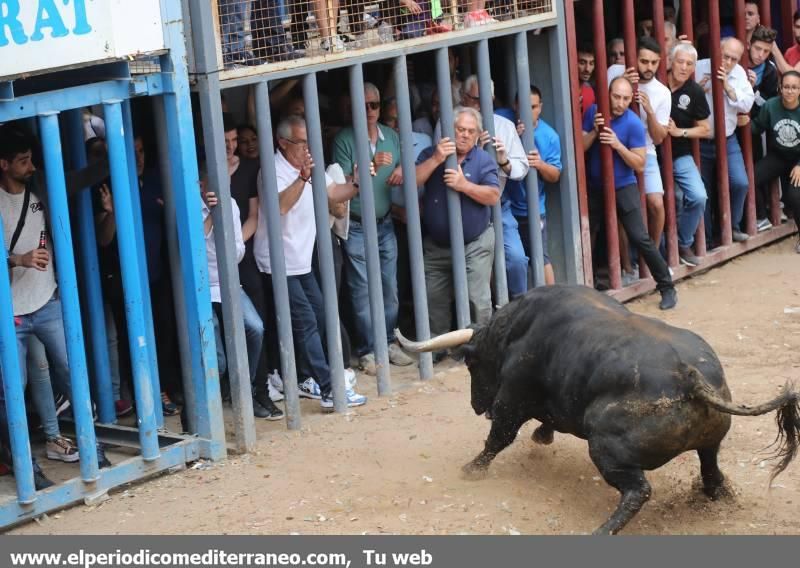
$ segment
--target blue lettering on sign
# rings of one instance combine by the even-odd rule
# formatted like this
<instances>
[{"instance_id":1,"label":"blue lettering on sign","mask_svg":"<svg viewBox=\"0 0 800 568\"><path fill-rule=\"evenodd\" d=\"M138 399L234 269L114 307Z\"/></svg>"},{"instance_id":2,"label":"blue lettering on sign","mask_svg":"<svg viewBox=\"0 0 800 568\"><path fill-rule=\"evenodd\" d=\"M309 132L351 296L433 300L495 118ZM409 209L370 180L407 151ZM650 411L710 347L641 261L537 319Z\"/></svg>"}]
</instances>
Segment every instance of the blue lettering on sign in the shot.
<instances>
[{"instance_id":1,"label":"blue lettering on sign","mask_svg":"<svg viewBox=\"0 0 800 568\"><path fill-rule=\"evenodd\" d=\"M38 0L37 15L30 38L26 35L23 24L20 20L20 0L0 0L0 48L9 44L9 39L19 46L31 41L42 41L45 37L43 29L50 28L50 38L66 37L70 33L65 24L60 10L55 0ZM74 35L84 35L91 32L92 28L88 20L86 5L86 0L61 0L62 4L66 7L72 4L76 26L70 31Z\"/></svg>"}]
</instances>

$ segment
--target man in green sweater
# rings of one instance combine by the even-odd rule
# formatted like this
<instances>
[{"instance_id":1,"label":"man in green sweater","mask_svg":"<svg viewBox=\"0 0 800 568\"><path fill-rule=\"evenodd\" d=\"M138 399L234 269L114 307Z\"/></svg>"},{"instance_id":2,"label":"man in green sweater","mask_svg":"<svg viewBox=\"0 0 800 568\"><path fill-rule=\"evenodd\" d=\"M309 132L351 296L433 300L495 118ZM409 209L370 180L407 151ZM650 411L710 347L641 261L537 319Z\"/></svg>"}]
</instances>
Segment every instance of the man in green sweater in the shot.
<instances>
[{"instance_id":1,"label":"man in green sweater","mask_svg":"<svg viewBox=\"0 0 800 568\"><path fill-rule=\"evenodd\" d=\"M409 365L414 361L401 350L395 342L394 331L398 315L397 268L397 243L391 216L391 187L402 184L402 171L400 167L400 142L398 134L391 128L378 123L381 108L380 93L376 86L365 82L364 87L370 153L375 170L372 182L380 259L384 307L390 363L397 365ZM348 239L343 241L345 256L345 275L350 293L356 327L355 352L359 359L359 367L368 374L375 375L376 371L367 277L365 242L360 199L358 195L351 200ZM349 126L338 133L333 144L333 161L340 164L346 176L352 176L357 155L354 130Z\"/></svg>"},{"instance_id":2,"label":"man in green sweater","mask_svg":"<svg viewBox=\"0 0 800 568\"><path fill-rule=\"evenodd\" d=\"M758 115L753 121L751 126L753 134L758 135L766 131L767 141L767 154L755 165L755 183L757 187L780 177L783 194L783 200L792 212L796 223L800 224L800 74L796 71L788 71L782 76L780 96L772 98L763 105ZM795 249L800 255L800 240Z\"/></svg>"}]
</instances>

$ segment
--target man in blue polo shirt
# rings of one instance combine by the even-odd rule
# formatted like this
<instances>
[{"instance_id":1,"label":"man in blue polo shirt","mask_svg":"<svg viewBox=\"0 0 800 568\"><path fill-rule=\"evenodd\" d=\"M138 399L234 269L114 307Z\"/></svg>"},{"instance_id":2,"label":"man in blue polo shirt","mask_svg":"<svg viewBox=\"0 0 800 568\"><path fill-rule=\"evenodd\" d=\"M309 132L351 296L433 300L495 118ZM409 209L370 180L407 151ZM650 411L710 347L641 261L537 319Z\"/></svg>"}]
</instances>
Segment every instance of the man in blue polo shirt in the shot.
<instances>
[{"instance_id":1,"label":"man in blue polo shirt","mask_svg":"<svg viewBox=\"0 0 800 568\"><path fill-rule=\"evenodd\" d=\"M502 196L502 209L504 244L509 297L513 298L526 292L528 288L528 263L531 256L531 248L526 184L524 180L508 180ZM538 179L539 210L544 262L545 284L550 285L556 283L550 257L548 253L545 213L545 183L558 183L562 169L560 139L556 131L540 117L542 110L542 96L539 88L531 84L529 97L531 106L535 148L527 156L529 168L536 170ZM523 136L524 126L517 118L519 101L515 103L517 112L510 109L498 109L496 113L512 120L517 120L517 135Z\"/></svg>"},{"instance_id":2,"label":"man in blue polo shirt","mask_svg":"<svg viewBox=\"0 0 800 568\"><path fill-rule=\"evenodd\" d=\"M468 292L474 322L481 323L488 321L492 313L490 279L494 254L494 233L491 224L491 208L500 197L497 164L489 154L476 146L482 127L481 115L476 109L458 106L454 111L455 123L455 142L445 137L434 147L424 150L417 159L416 180L418 186L425 185L425 191L422 201L422 220L425 233L424 244L424 257L431 333L437 335L450 331L452 315L450 307L454 297L447 198L448 189L459 192L466 259ZM446 168L446 158L452 154L457 156L458 170Z\"/></svg>"},{"instance_id":3,"label":"man in blue polo shirt","mask_svg":"<svg viewBox=\"0 0 800 568\"><path fill-rule=\"evenodd\" d=\"M642 220L641 205L636 173L644 171L646 160L646 143L645 128L638 116L629 109L633 96L633 87L625 77L621 76L613 80L609 86L611 114L610 127L606 125L604 117L598 112L597 105L590 107L583 119L583 145L589 156L590 200L594 202L589 212L597 217L593 226L598 227L603 216L603 189L600 152L600 144L607 144L612 149L614 184L616 195L617 215L631 243L639 249L656 282L662 297L659 307L663 310L674 308L677 302L677 295L666 263L649 236Z\"/></svg>"}]
</instances>

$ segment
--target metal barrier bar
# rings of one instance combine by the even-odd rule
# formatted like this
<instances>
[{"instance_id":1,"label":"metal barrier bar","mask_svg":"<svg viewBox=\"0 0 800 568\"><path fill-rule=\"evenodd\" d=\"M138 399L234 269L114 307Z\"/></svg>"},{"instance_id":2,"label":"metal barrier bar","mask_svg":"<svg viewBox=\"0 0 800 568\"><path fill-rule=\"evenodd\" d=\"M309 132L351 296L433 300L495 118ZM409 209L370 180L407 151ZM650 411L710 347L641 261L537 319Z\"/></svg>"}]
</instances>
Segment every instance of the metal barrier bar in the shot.
<instances>
[{"instance_id":1,"label":"metal barrier bar","mask_svg":"<svg viewBox=\"0 0 800 568\"><path fill-rule=\"evenodd\" d=\"M84 188L75 198L78 224L77 231L80 254L78 255L83 275L83 288L85 296L85 306L91 340L91 352L99 422L109 424L116 422L116 414L111 379L105 318L92 201L91 188ZM82 116L79 108L64 113L69 144L70 164L73 170L83 169L87 164Z\"/></svg>"},{"instance_id":2,"label":"metal barrier bar","mask_svg":"<svg viewBox=\"0 0 800 568\"><path fill-rule=\"evenodd\" d=\"M483 118L484 130L488 131L491 137L495 137L493 90L491 86L490 63L488 39L483 38L476 44L477 54L477 72L479 87L480 111ZM492 208L492 219L495 234L494 257L494 271L496 303L500 306L506 305L509 299L505 261L505 255L503 231L502 206L500 199ZM489 152L493 159L496 159L496 153L493 142L483 148Z\"/></svg>"},{"instance_id":3,"label":"metal barrier bar","mask_svg":"<svg viewBox=\"0 0 800 568\"><path fill-rule=\"evenodd\" d=\"M10 450L13 457L13 469L17 491L17 503L27 507L37 500L33 474L33 468L22 376L21 361L16 334L9 271L5 270L0 277L0 338L0 363L4 400L0 402L5 408L5 412L0 411L0 420L6 419L9 434ZM4 266L8 266L8 255L5 245L0 252L0 258ZM0 219L0 230L5 221Z\"/></svg>"},{"instance_id":4,"label":"metal barrier bar","mask_svg":"<svg viewBox=\"0 0 800 568\"><path fill-rule=\"evenodd\" d=\"M361 207L361 220L364 233L370 309L371 313L374 348L377 371L378 395L383 396L391 394L391 382L388 352L386 323L383 296L382 283L372 178L370 171L371 154L366 117L363 69L360 63L349 68L349 80L357 163L359 170L359 195Z\"/></svg>"},{"instance_id":5,"label":"metal barrier bar","mask_svg":"<svg viewBox=\"0 0 800 568\"><path fill-rule=\"evenodd\" d=\"M580 97L572 96L572 134L575 157L574 161L577 181L577 194L582 254L583 282L588 286L593 286L594 282L589 214L585 154L582 143L582 120ZM578 62L577 51L577 36L574 11L574 0L565 0L565 20L567 55L567 62L570 79L570 93L580 93L580 80L577 66Z\"/></svg>"},{"instance_id":6,"label":"metal barrier bar","mask_svg":"<svg viewBox=\"0 0 800 568\"><path fill-rule=\"evenodd\" d=\"M253 412L253 388L250 382L247 347L242 310L238 264L233 224L240 221L233 219L230 189L230 177L227 165L221 101L219 94L219 83L216 75L205 75L197 82L209 183L208 190L217 192L219 204L210 211L212 219L221 297L222 324L224 331L225 354L233 408L235 436L237 451L245 453L256 448L256 436Z\"/></svg>"},{"instance_id":7,"label":"metal barrier bar","mask_svg":"<svg viewBox=\"0 0 800 568\"><path fill-rule=\"evenodd\" d=\"M278 339L280 354L281 376L283 380L287 426L291 430L298 430L301 426L301 420L289 296L284 254L276 173L273 163L275 153L273 142L268 89L266 81L256 84L255 99L259 154L261 161L262 189L259 193L260 214L265 216L267 226L272 285L278 333Z\"/></svg>"},{"instance_id":8,"label":"metal barrier bar","mask_svg":"<svg viewBox=\"0 0 800 568\"><path fill-rule=\"evenodd\" d=\"M193 126L184 38L182 32L180 6L177 2L162 2L165 39L171 47L170 53L160 58L161 70L173 75L174 92L163 96L173 183L172 187L176 213L179 244L179 258L182 270L187 319L185 332L190 342L192 377L195 383L198 434L209 442L202 449L204 458L221 459L226 455L225 437L210 297L207 285L208 279L207 264L201 217L197 214L200 197L197 190L198 174L194 143L195 139Z\"/></svg>"},{"instance_id":9,"label":"metal barrier bar","mask_svg":"<svg viewBox=\"0 0 800 568\"><path fill-rule=\"evenodd\" d=\"M167 142L166 121L163 96L153 98L153 111L158 155L163 192L165 225L164 234L167 244L169 259L179 259L179 248L173 186L170 168L171 159ZM183 390L186 413L186 431L197 431L196 397L194 383L192 379L191 356L188 336L184 333L178 333ZM183 292L184 286L180 263L174 261L169 263L172 284L177 330L188 329L187 321L186 302Z\"/></svg>"},{"instance_id":10,"label":"metal barrier bar","mask_svg":"<svg viewBox=\"0 0 800 568\"><path fill-rule=\"evenodd\" d=\"M781 210L780 205L780 183L777 179L770 182L770 208L769 212L770 216L770 221L775 227L779 226L781 222L780 217ZM760 15L762 24L768 27L772 27L772 11L771 0L761 0L760 5ZM793 33L790 28L790 37L793 37ZM778 0L781 2L786 3L786 0Z\"/></svg>"},{"instance_id":11,"label":"metal barrier bar","mask_svg":"<svg viewBox=\"0 0 800 568\"><path fill-rule=\"evenodd\" d=\"M121 106L119 101L108 101L104 107L112 186L114 190L114 211L121 272L125 301L131 364L142 457L149 461L159 458L156 415L157 392L153 391L148 353L155 346L147 341L145 322L148 314L145 310L140 275L142 269L137 251L138 242L134 226L133 193L126 190L130 181Z\"/></svg>"},{"instance_id":12,"label":"metal barrier bar","mask_svg":"<svg viewBox=\"0 0 800 568\"><path fill-rule=\"evenodd\" d=\"M614 179L612 149L607 145L601 144L598 138L595 142L599 147L603 182L605 223L607 247L608 251L608 267L610 287L615 290L621 287L620 259L616 207L616 189ZM593 23L595 59L597 63L595 68L597 112L602 114L607 127L610 127L611 119L606 61L607 62L603 0L593 0ZM596 191L601 188L592 188Z\"/></svg>"},{"instance_id":13,"label":"metal barrier bar","mask_svg":"<svg viewBox=\"0 0 800 568\"><path fill-rule=\"evenodd\" d=\"M161 392L157 354L157 345L153 326L151 294L146 253L144 246L138 246L136 251L138 256L140 285L142 290L143 309L146 316L144 322L147 342L151 347L147 352L149 367L149 374L155 399L154 410L158 429L163 428L164 424L163 411L160 399ZM134 222L133 229L135 233L137 243L145 243L139 183L132 118L129 99L121 102L126 152L128 163L128 175L130 179L131 204Z\"/></svg>"},{"instance_id":14,"label":"metal barrier bar","mask_svg":"<svg viewBox=\"0 0 800 568\"><path fill-rule=\"evenodd\" d=\"M781 16L783 47L784 51L793 45L794 41L793 24L793 13L798 8L796 0L781 0Z\"/></svg>"},{"instance_id":15,"label":"metal barrier bar","mask_svg":"<svg viewBox=\"0 0 800 568\"><path fill-rule=\"evenodd\" d=\"M520 32L515 35L515 54L519 114L525 128L521 138L526 154L536 149L534 138L532 111L530 103L530 69L528 55L527 32ZM533 168L529 168L525 181L527 197L528 215L528 226L530 234L534 287L545 286L543 244L540 222L538 172Z\"/></svg>"},{"instance_id":16,"label":"metal barrier bar","mask_svg":"<svg viewBox=\"0 0 800 568\"><path fill-rule=\"evenodd\" d=\"M671 142L671 136L668 134L660 146L662 161L661 166L662 180L664 188L665 227L667 255L669 267L679 266L679 260L677 234L677 226L676 203L673 170L673 158ZM656 78L664 85L668 85L666 66L669 55L666 49L666 41L664 25L664 7L663 0L653 0L653 16L655 37L661 48L661 58ZM657 247L661 244L655 243Z\"/></svg>"},{"instance_id":17,"label":"metal barrier bar","mask_svg":"<svg viewBox=\"0 0 800 568\"><path fill-rule=\"evenodd\" d=\"M332 392L335 412L346 412L348 408L341 341L338 302L329 214L321 122L319 111L319 100L315 73L309 73L303 77L303 90L307 128L308 146L315 164L312 173L312 190L316 228L318 258L324 304L328 363L331 373ZM386 337L384 322L384 333L380 341L385 343ZM380 319L385 322L381 311ZM377 227L375 237L377 243Z\"/></svg>"},{"instance_id":18,"label":"metal barrier bar","mask_svg":"<svg viewBox=\"0 0 800 568\"><path fill-rule=\"evenodd\" d=\"M417 340L423 341L430 338L430 325L428 311L418 190L413 172L415 172L415 164L413 146L412 117L406 60L405 55L401 55L394 60L394 74L401 148L401 169L409 174L403 176L403 188L407 222L408 244L416 333ZM420 379L427 380L433 377L432 353L419 353L419 371Z\"/></svg>"},{"instance_id":19,"label":"metal barrier bar","mask_svg":"<svg viewBox=\"0 0 800 568\"><path fill-rule=\"evenodd\" d=\"M719 9L719 0L709 0L709 34L710 64L713 106L712 111L714 119L714 142L716 153L716 183L718 195L718 220L721 237L721 245L726 246L732 244L732 226L730 198L730 187L728 175L728 164L725 125L724 91L720 81L716 79L716 71L721 67L721 25Z\"/></svg>"},{"instance_id":20,"label":"metal barrier bar","mask_svg":"<svg viewBox=\"0 0 800 568\"><path fill-rule=\"evenodd\" d=\"M448 187L447 198L450 242L457 324L458 328L466 328L470 322L470 313L467 283L465 249L461 212L460 194ZM447 48L438 49L435 56L437 85L440 103L440 115L441 137L455 141L453 104L451 94L452 90L451 85ZM458 166L457 158L455 154L448 156L444 166L448 169L457 170Z\"/></svg>"},{"instance_id":21,"label":"metal barrier bar","mask_svg":"<svg viewBox=\"0 0 800 568\"><path fill-rule=\"evenodd\" d=\"M39 120L50 210L50 226L55 252L55 261L59 268L56 272L59 288L71 386L71 399L80 455L81 479L87 483L92 483L99 478L97 452L87 366L85 354L74 254L59 126L57 114L40 115Z\"/></svg>"},{"instance_id":22,"label":"metal barrier bar","mask_svg":"<svg viewBox=\"0 0 800 568\"><path fill-rule=\"evenodd\" d=\"M748 189L744 214L744 226L740 226L740 230L742 230L752 237L757 233L756 218L756 202L754 178L753 147L750 123L738 128L740 134L739 138L743 157L748 178ZM745 70L749 69L749 53L746 43L745 16L745 0L736 0L734 13L735 19L736 35L742 41L744 48L740 64Z\"/></svg>"}]
</instances>

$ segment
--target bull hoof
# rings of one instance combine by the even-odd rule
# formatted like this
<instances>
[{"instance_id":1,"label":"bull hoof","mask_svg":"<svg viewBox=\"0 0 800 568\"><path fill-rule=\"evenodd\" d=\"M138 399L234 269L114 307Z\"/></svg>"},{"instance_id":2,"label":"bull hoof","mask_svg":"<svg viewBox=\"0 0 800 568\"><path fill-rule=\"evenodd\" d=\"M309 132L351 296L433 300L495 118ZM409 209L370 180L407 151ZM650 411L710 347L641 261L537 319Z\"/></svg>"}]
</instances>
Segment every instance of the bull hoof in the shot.
<instances>
[{"instance_id":1,"label":"bull hoof","mask_svg":"<svg viewBox=\"0 0 800 568\"><path fill-rule=\"evenodd\" d=\"M554 439L554 430L550 427L543 424L536 428L531 437L532 441L538 444L543 445L549 445L553 443Z\"/></svg>"},{"instance_id":2,"label":"bull hoof","mask_svg":"<svg viewBox=\"0 0 800 568\"><path fill-rule=\"evenodd\" d=\"M726 499L734 497L734 492L724 483L719 485L711 487L704 487L703 492L709 499L713 501L717 501L722 499Z\"/></svg>"},{"instance_id":3,"label":"bull hoof","mask_svg":"<svg viewBox=\"0 0 800 568\"><path fill-rule=\"evenodd\" d=\"M473 462L470 462L462 467L462 478L471 481L479 481L485 479L488 475L488 466L477 465Z\"/></svg>"}]
</instances>

